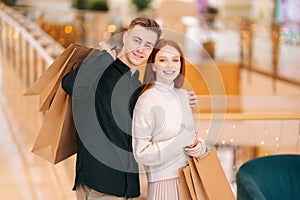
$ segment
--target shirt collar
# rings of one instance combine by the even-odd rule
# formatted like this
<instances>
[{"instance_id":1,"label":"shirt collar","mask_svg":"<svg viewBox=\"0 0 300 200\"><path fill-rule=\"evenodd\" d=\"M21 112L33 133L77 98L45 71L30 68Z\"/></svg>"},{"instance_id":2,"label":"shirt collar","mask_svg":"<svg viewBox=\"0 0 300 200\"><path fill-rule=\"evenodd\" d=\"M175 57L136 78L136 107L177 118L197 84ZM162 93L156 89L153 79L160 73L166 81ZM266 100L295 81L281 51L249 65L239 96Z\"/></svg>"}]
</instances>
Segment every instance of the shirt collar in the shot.
<instances>
[{"instance_id":1,"label":"shirt collar","mask_svg":"<svg viewBox=\"0 0 300 200\"><path fill-rule=\"evenodd\" d=\"M139 79L139 74L141 73L137 70L135 71L133 75L132 74L132 72L129 67L118 58L117 57L114 63L115 67L120 71L121 71L122 74L127 74L131 76L132 75L132 78Z\"/></svg>"},{"instance_id":2,"label":"shirt collar","mask_svg":"<svg viewBox=\"0 0 300 200\"><path fill-rule=\"evenodd\" d=\"M117 57L114 63L117 69L119 70L124 74L128 72L129 70L130 72L130 68L118 58Z\"/></svg>"}]
</instances>

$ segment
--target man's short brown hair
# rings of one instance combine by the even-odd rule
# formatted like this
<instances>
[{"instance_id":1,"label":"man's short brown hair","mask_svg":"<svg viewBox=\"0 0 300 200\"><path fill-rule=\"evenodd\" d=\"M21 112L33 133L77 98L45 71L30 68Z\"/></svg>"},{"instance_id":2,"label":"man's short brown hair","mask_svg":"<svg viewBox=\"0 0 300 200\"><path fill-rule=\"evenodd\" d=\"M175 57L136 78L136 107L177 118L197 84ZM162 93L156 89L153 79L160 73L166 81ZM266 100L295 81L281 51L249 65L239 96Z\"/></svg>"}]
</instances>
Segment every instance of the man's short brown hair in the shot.
<instances>
[{"instance_id":1,"label":"man's short brown hair","mask_svg":"<svg viewBox=\"0 0 300 200\"><path fill-rule=\"evenodd\" d=\"M157 40L160 39L162 32L160 26L155 20L143 17L138 17L131 21L131 22L128 28L129 29L131 29L137 25L139 25L149 30L151 30L156 33L157 33Z\"/></svg>"}]
</instances>

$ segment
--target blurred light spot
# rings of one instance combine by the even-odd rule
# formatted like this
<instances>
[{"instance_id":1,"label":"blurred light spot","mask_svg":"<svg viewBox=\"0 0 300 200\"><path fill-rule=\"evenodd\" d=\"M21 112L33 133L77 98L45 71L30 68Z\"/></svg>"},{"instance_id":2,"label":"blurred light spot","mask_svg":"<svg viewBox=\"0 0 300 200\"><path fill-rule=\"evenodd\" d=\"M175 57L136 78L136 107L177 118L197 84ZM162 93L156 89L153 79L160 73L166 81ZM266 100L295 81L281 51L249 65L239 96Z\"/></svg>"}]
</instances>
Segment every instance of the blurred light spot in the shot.
<instances>
[{"instance_id":1,"label":"blurred light spot","mask_svg":"<svg viewBox=\"0 0 300 200\"><path fill-rule=\"evenodd\" d=\"M108 32L112 33L116 31L116 26L112 24L113 25L109 25L108 28L107 27Z\"/></svg>"},{"instance_id":2,"label":"blurred light spot","mask_svg":"<svg viewBox=\"0 0 300 200\"><path fill-rule=\"evenodd\" d=\"M73 31L73 27L69 25L67 25L64 30L66 34L68 34L72 32Z\"/></svg>"},{"instance_id":3,"label":"blurred light spot","mask_svg":"<svg viewBox=\"0 0 300 200\"><path fill-rule=\"evenodd\" d=\"M208 134L209 133L209 129L206 129L205 133Z\"/></svg>"}]
</instances>

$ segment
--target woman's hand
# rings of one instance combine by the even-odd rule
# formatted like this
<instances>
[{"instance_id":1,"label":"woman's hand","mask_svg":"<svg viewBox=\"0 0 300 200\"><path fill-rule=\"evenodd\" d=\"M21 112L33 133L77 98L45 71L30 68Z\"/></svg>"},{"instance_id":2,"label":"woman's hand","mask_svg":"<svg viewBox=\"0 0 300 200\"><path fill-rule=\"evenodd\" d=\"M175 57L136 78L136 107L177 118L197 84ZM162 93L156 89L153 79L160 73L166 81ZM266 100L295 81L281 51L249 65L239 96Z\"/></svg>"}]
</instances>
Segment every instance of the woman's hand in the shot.
<instances>
[{"instance_id":1,"label":"woman's hand","mask_svg":"<svg viewBox=\"0 0 300 200\"><path fill-rule=\"evenodd\" d=\"M206 152L206 147L204 141L201 137L197 137L199 138L195 138L194 143L189 146L185 148L185 153L190 156L193 157L198 157L202 155Z\"/></svg>"}]
</instances>

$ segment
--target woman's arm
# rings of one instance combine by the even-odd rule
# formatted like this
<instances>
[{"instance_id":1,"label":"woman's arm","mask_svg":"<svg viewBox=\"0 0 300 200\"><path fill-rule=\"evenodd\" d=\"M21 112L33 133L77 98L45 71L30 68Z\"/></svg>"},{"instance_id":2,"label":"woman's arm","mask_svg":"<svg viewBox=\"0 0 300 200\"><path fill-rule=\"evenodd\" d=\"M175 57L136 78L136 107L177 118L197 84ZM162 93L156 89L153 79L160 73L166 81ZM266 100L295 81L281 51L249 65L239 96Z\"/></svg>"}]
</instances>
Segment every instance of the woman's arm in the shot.
<instances>
[{"instance_id":1,"label":"woman's arm","mask_svg":"<svg viewBox=\"0 0 300 200\"><path fill-rule=\"evenodd\" d=\"M194 143L195 132L184 129L179 132L176 136L164 141L154 141L153 138L154 124L155 124L150 114L143 111L143 110L136 107L133 114L132 135L133 151L136 161L148 166L159 165L167 161L172 160L177 156L184 152L184 148Z\"/></svg>"}]
</instances>

